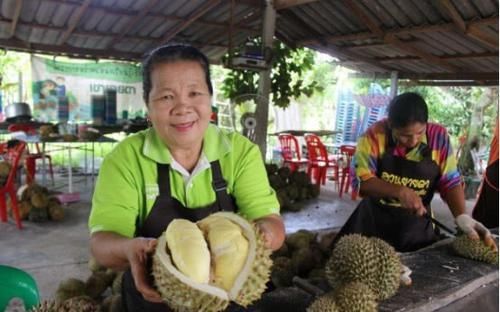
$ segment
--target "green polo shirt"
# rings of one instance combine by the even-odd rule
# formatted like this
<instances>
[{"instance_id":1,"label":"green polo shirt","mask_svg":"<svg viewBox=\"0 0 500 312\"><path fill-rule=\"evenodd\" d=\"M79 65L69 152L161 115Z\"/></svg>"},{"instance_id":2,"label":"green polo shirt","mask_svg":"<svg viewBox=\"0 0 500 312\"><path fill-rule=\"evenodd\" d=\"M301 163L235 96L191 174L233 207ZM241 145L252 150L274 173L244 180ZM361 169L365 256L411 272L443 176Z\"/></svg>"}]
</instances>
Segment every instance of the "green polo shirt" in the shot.
<instances>
[{"instance_id":1,"label":"green polo shirt","mask_svg":"<svg viewBox=\"0 0 500 312\"><path fill-rule=\"evenodd\" d=\"M157 163L172 164L173 159L168 149L153 129L148 129L130 136L121 142L105 157L99 172L92 201L92 208L89 220L89 228L91 233L98 231L112 231L127 237L134 237L136 230L136 221L142 224L152 208L159 191L157 180ZM279 205L274 190L270 187L259 147L238 133L224 131L210 124L205 134L202 157L209 161L219 160L223 176L228 185L228 192L235 198L239 213L250 221L271 214L279 214ZM206 166L200 170L194 170L192 176L186 178L181 172L170 167L169 171L171 195L189 209L204 207L215 202L215 193L212 188L212 176L210 167Z\"/></svg>"}]
</instances>

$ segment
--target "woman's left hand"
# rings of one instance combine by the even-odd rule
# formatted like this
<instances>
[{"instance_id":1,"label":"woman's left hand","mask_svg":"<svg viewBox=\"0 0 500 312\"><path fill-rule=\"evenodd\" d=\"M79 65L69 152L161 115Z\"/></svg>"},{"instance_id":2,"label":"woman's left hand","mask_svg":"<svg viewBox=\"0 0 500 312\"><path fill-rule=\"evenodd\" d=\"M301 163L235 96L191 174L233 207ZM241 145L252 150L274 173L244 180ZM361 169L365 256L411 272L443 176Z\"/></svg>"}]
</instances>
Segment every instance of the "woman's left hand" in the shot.
<instances>
[{"instance_id":1,"label":"woman's left hand","mask_svg":"<svg viewBox=\"0 0 500 312\"><path fill-rule=\"evenodd\" d=\"M285 239L285 231L284 224L281 217L278 215L270 215L265 217L264 217L257 220L256 223L261 232L264 237L265 243L265 247L269 248L273 251L279 249L282 245Z\"/></svg>"},{"instance_id":2,"label":"woman's left hand","mask_svg":"<svg viewBox=\"0 0 500 312\"><path fill-rule=\"evenodd\" d=\"M468 235L470 239L476 240L480 239L484 241L486 245L496 251L497 247L494 240L491 235L490 231L481 223L475 220L466 214L462 214L456 217L455 221L457 225L464 233Z\"/></svg>"}]
</instances>

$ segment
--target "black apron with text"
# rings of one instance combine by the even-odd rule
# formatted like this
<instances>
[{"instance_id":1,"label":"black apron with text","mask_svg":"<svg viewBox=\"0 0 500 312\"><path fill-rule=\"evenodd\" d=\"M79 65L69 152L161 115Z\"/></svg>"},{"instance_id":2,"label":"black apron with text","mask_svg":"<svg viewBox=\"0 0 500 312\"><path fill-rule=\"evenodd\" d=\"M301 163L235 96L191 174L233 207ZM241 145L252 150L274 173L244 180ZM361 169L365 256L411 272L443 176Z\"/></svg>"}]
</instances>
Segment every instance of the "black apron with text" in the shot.
<instances>
[{"instance_id":1,"label":"black apron with text","mask_svg":"<svg viewBox=\"0 0 500 312\"><path fill-rule=\"evenodd\" d=\"M193 209L186 208L176 199L171 196L169 173L169 164L157 164L159 192L152 209L146 219L137 231L136 236L158 238L164 231L168 225L173 219L178 218L187 219L193 222L200 220L213 213L220 211L225 211L236 212L236 206L232 197L226 192L227 184L223 178L219 162L215 161L211 163L212 175L212 184L213 188L216 193L216 200L213 204L203 208ZM124 307L127 312L160 312L171 311L169 307L165 304L146 301L136 289L130 268L123 274L122 291L122 298ZM150 285L153 285L152 276L150 276Z\"/></svg>"},{"instance_id":2,"label":"black apron with text","mask_svg":"<svg viewBox=\"0 0 500 312\"><path fill-rule=\"evenodd\" d=\"M362 200L342 228L336 238L335 243L342 235L357 233L370 237L374 236L382 239L389 243L398 251L403 252L416 250L431 244L438 238L430 220L410 213L405 208L397 207L390 204L399 202L395 199L369 197ZM392 138L391 131L387 129L388 148L378 161L377 177L394 184L405 184L415 190L421 192L420 196L429 214L431 213L430 204L437 186L437 182L440 177L440 167L432 160L430 147L426 146L422 152L423 159L417 162L399 156L395 156L393 152L396 145Z\"/></svg>"},{"instance_id":3,"label":"black apron with text","mask_svg":"<svg viewBox=\"0 0 500 312\"><path fill-rule=\"evenodd\" d=\"M479 221L488 228L495 228L499 226L499 159L488 165L484 174L483 181L477 200L472 213L473 218Z\"/></svg>"}]
</instances>

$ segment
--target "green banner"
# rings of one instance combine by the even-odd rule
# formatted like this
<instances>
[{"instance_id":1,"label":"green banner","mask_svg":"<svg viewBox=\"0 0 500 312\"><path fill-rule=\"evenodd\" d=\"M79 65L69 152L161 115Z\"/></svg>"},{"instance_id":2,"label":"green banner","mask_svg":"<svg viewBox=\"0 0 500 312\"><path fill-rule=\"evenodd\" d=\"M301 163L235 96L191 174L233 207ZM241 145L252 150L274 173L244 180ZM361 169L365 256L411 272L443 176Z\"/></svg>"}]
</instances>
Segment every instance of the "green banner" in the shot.
<instances>
[{"instance_id":1,"label":"green banner","mask_svg":"<svg viewBox=\"0 0 500 312\"><path fill-rule=\"evenodd\" d=\"M137 65L114 62L103 62L95 63L91 62L83 63L74 63L55 61L47 59L43 59L46 71L53 74L59 74L75 76L98 79L110 80L127 83L133 83L142 81L141 71L141 67Z\"/></svg>"}]
</instances>

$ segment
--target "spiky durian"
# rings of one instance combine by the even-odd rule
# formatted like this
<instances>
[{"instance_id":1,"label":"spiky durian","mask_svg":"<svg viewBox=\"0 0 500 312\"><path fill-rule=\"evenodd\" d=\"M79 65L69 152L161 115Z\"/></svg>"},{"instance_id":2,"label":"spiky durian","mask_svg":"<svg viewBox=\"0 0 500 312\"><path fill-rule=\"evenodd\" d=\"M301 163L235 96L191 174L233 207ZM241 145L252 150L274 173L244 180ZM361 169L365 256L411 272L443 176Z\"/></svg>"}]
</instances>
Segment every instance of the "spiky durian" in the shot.
<instances>
[{"instance_id":1,"label":"spiky durian","mask_svg":"<svg viewBox=\"0 0 500 312\"><path fill-rule=\"evenodd\" d=\"M492 264L498 264L498 251L494 250L488 246L481 240L475 240L471 239L465 234L461 234L456 237L452 243L452 247L457 254L466 258L481 261Z\"/></svg>"},{"instance_id":2,"label":"spiky durian","mask_svg":"<svg viewBox=\"0 0 500 312\"><path fill-rule=\"evenodd\" d=\"M376 283L376 287L369 285L375 293L378 298L388 298L394 295L397 291L401 282L401 273L403 265L398 254L392 246L383 240L373 237L370 238L370 239L378 253L378 262Z\"/></svg>"},{"instance_id":3,"label":"spiky durian","mask_svg":"<svg viewBox=\"0 0 500 312\"><path fill-rule=\"evenodd\" d=\"M86 296L79 296L66 300L62 303L58 303L54 301L45 301L30 311L31 312L98 312L99 308L98 304L90 298Z\"/></svg>"},{"instance_id":4,"label":"spiky durian","mask_svg":"<svg viewBox=\"0 0 500 312\"><path fill-rule=\"evenodd\" d=\"M11 166L9 162L4 161L0 161L0 177L5 178L5 180L8 176L10 172Z\"/></svg>"},{"instance_id":5,"label":"spiky durian","mask_svg":"<svg viewBox=\"0 0 500 312\"><path fill-rule=\"evenodd\" d=\"M341 312L341 311L337 305L332 295L330 294L326 294L319 297L313 301L311 305L307 308L307 312Z\"/></svg>"},{"instance_id":6,"label":"spiky durian","mask_svg":"<svg viewBox=\"0 0 500 312\"><path fill-rule=\"evenodd\" d=\"M153 274L156 286L165 302L175 311L220 311L226 308L231 300L244 307L259 298L265 289L269 276L272 263L270 256L271 251L264 247L264 239L258 229L245 219L233 213L218 212L200 221L196 225L186 220L182 221L183 227L177 230L189 228L192 241L181 243L169 237L177 237L176 230L178 220L172 221L160 238L153 259ZM185 257L191 258L190 263L184 267L185 273L176 265L186 261ZM207 265L211 274L207 280L205 272ZM190 267L201 273L189 276L195 271ZM224 269L217 271L217 267L222 265ZM226 250L231 252L226 254L219 251ZM171 245L169 240L174 241ZM196 251L192 249L203 249Z\"/></svg>"},{"instance_id":7,"label":"spiky durian","mask_svg":"<svg viewBox=\"0 0 500 312\"><path fill-rule=\"evenodd\" d=\"M64 210L61 204L57 198L50 198L48 203L48 207L47 209L50 219L56 221L62 221L64 218Z\"/></svg>"},{"instance_id":8,"label":"spiky durian","mask_svg":"<svg viewBox=\"0 0 500 312\"><path fill-rule=\"evenodd\" d=\"M81 280L74 278L70 278L65 280L60 283L56 292L56 301L58 304L63 302L68 299L75 297L83 296L85 293L85 283Z\"/></svg>"},{"instance_id":9,"label":"spiky durian","mask_svg":"<svg viewBox=\"0 0 500 312\"><path fill-rule=\"evenodd\" d=\"M377 312L377 305L376 296L373 292L368 286L363 283L359 282L350 282L337 289L334 295L334 299L340 311L347 312Z\"/></svg>"},{"instance_id":10,"label":"spiky durian","mask_svg":"<svg viewBox=\"0 0 500 312\"><path fill-rule=\"evenodd\" d=\"M49 203L49 199L47 195L43 193L37 193L39 192L35 193L31 196L31 203L33 207L41 209L45 209L47 208Z\"/></svg>"},{"instance_id":11,"label":"spiky durian","mask_svg":"<svg viewBox=\"0 0 500 312\"><path fill-rule=\"evenodd\" d=\"M401 269L401 263L399 257L392 247L383 241L378 239L365 237L358 234L351 234L343 237L338 241L325 267L325 274L330 285L334 289L353 281L359 281L364 283L372 289L379 301L390 297L395 294L399 286L399 277Z\"/></svg>"},{"instance_id":12,"label":"spiky durian","mask_svg":"<svg viewBox=\"0 0 500 312\"><path fill-rule=\"evenodd\" d=\"M113 294L121 294L122 290L122 286L123 272L118 272L112 283L111 289Z\"/></svg>"}]
</instances>

